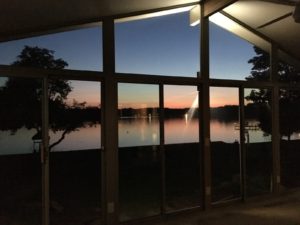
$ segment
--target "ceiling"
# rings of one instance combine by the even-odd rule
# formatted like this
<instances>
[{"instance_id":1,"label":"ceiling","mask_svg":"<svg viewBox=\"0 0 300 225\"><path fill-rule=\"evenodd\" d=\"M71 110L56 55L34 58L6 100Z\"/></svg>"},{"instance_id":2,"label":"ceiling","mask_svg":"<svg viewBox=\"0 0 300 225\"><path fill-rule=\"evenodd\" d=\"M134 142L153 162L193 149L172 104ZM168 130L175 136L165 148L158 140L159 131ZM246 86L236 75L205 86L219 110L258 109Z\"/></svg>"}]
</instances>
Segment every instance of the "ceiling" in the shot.
<instances>
[{"instance_id":1,"label":"ceiling","mask_svg":"<svg viewBox=\"0 0 300 225\"><path fill-rule=\"evenodd\" d=\"M199 2L199 0L23 0L0 0L0 41L11 39L22 36L24 34L35 33L37 32L51 30L73 25L93 22L98 21L106 16L125 14L134 12L174 6L179 5Z\"/></svg>"},{"instance_id":2,"label":"ceiling","mask_svg":"<svg viewBox=\"0 0 300 225\"><path fill-rule=\"evenodd\" d=\"M294 1L283 1L278 0L270 1L260 1L240 0L222 10L239 21L245 24L258 33L275 42L284 52L280 52L280 56L285 59L287 58L287 55L283 53L289 53L295 58L300 59L300 23L295 23L292 14L294 10ZM290 61L293 59L286 59Z\"/></svg>"},{"instance_id":3,"label":"ceiling","mask_svg":"<svg viewBox=\"0 0 300 225\"><path fill-rule=\"evenodd\" d=\"M96 22L107 16L125 15L139 11L144 11L195 3L199 3L199 0L42 0L29 0L25 1L15 0L1 0L0 6L0 41L5 41L45 33L56 30L65 29L67 27ZM248 0L240 0L223 9L225 13L251 28L253 30L278 44L282 50L282 54L286 57L288 53L298 59L300 59L300 24L295 23L291 15L294 9L295 0L262 0L258 1ZM203 2L211 5L226 5L235 1L225 0L204 0Z\"/></svg>"}]
</instances>

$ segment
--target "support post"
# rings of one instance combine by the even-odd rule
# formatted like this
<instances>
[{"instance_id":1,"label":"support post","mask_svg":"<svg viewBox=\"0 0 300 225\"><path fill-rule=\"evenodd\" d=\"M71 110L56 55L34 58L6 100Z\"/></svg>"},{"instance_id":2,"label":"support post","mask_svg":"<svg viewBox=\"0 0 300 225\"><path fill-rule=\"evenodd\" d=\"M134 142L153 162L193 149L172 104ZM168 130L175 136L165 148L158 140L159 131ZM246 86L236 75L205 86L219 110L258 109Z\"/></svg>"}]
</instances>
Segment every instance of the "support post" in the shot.
<instances>
[{"instance_id":1,"label":"support post","mask_svg":"<svg viewBox=\"0 0 300 225\"><path fill-rule=\"evenodd\" d=\"M103 191L102 213L104 224L109 225L114 225L119 223L119 213L118 192L119 190L118 179L118 115L117 82L115 78L115 72L114 29L114 23L113 19L108 18L103 21L103 70L105 74L103 89L103 113L104 119L103 130L103 143L102 148L103 154L103 158L102 162L104 163L103 170L104 168L102 183Z\"/></svg>"},{"instance_id":2,"label":"support post","mask_svg":"<svg viewBox=\"0 0 300 225\"><path fill-rule=\"evenodd\" d=\"M272 98L271 106L272 104L272 160L272 171L273 169L272 178L272 182L273 186L272 191L274 194L278 194L280 190L280 139L279 116L279 94L278 71L278 49L276 45L272 43L271 52L270 69L271 69L270 73L272 82L273 82Z\"/></svg>"},{"instance_id":3,"label":"support post","mask_svg":"<svg viewBox=\"0 0 300 225\"><path fill-rule=\"evenodd\" d=\"M201 99L201 104L202 112L201 117L202 135L203 157L203 170L204 200L203 205L205 209L211 209L211 162L210 139L210 116L209 93L209 22L208 17L204 17L204 11L205 3L201 2L200 12L201 18L200 16L201 34L201 59L200 63L201 67L201 80L203 81Z\"/></svg>"}]
</instances>

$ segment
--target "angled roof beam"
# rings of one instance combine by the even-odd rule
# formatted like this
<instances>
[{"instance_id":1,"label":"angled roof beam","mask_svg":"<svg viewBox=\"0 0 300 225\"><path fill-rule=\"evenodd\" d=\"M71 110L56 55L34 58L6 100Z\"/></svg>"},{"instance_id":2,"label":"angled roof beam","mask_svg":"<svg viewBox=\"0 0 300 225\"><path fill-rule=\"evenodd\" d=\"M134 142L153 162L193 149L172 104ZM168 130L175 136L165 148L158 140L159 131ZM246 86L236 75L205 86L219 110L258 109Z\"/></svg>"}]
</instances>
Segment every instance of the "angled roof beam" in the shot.
<instances>
[{"instance_id":1,"label":"angled roof beam","mask_svg":"<svg viewBox=\"0 0 300 225\"><path fill-rule=\"evenodd\" d=\"M300 58L299 58L289 51L285 50L285 48L279 43L274 40L263 34L259 31L253 28L246 24L234 17L224 11L219 12L233 21L240 25L246 29L259 37L272 44L276 44L274 45L278 46L279 50L293 58L300 61Z\"/></svg>"},{"instance_id":2,"label":"angled roof beam","mask_svg":"<svg viewBox=\"0 0 300 225\"><path fill-rule=\"evenodd\" d=\"M204 8L204 16L207 17L221 10L231 4L237 1L238 0L204 0L204 4L203 2Z\"/></svg>"}]
</instances>

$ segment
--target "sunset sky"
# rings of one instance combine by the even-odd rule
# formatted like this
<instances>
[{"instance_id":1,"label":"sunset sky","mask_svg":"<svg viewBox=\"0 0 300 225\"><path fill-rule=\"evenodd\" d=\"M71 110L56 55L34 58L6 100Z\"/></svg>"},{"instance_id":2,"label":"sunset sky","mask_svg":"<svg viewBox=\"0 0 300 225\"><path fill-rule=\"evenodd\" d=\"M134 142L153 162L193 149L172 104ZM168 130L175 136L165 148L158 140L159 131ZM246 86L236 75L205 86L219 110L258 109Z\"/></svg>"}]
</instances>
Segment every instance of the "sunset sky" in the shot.
<instances>
[{"instance_id":1,"label":"sunset sky","mask_svg":"<svg viewBox=\"0 0 300 225\"><path fill-rule=\"evenodd\" d=\"M197 95L198 95L197 87L193 86L166 85L164 88L164 107L167 108L187 108L196 107L197 105L198 99ZM193 102L197 101L196 102L196 103Z\"/></svg>"},{"instance_id":2,"label":"sunset sky","mask_svg":"<svg viewBox=\"0 0 300 225\"><path fill-rule=\"evenodd\" d=\"M189 26L189 16L186 12L167 16L128 22L116 24L115 32L116 36L116 72L195 77L200 68L199 49L199 26L193 27ZM8 42L0 44L0 64L8 65L15 61L17 56L25 45L47 48L55 51L55 57L63 59L69 63L68 69L102 71L102 34L101 27L72 31L43 36ZM210 72L212 78L235 79L243 79L250 74L251 65L246 62L254 56L253 46L247 42L211 23L210 28ZM119 106L125 107L144 104L158 107L158 85L125 85L121 84L119 92ZM165 107L173 108L180 107L190 107L196 98L197 88L184 86L165 86ZM73 92L69 97L71 102L73 98L80 102L87 101L89 105L100 105L100 86L98 82L72 82ZM211 91L211 107L229 104L237 104L237 89L213 89Z\"/></svg>"},{"instance_id":3,"label":"sunset sky","mask_svg":"<svg viewBox=\"0 0 300 225\"><path fill-rule=\"evenodd\" d=\"M210 107L217 107L227 105L238 105L239 103L239 92L238 88L231 88L215 87L211 87L210 90Z\"/></svg>"}]
</instances>

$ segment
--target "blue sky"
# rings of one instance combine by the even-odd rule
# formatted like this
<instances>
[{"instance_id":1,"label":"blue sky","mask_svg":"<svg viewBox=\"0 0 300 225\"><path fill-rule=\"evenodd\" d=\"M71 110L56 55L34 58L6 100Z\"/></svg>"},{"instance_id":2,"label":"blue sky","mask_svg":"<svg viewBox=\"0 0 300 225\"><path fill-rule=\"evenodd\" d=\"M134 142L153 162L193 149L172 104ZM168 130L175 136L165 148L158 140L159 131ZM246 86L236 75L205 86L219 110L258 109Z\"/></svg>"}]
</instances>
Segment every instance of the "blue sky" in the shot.
<instances>
[{"instance_id":1,"label":"blue sky","mask_svg":"<svg viewBox=\"0 0 300 225\"><path fill-rule=\"evenodd\" d=\"M200 31L199 26L195 27L189 26L189 17L188 13L180 13L161 17L121 23L116 23L116 71L121 72L144 73L162 75L185 76L195 77L200 68L200 64L199 53L200 49L199 44L199 37Z\"/></svg>"},{"instance_id":2,"label":"blue sky","mask_svg":"<svg viewBox=\"0 0 300 225\"><path fill-rule=\"evenodd\" d=\"M185 12L166 16L120 23L116 23L115 28L116 62L116 71L126 73L135 73L161 75L180 76L196 77L197 72L200 71L200 45L199 47L200 30L199 26L191 27L189 24L189 12ZM15 61L17 56L21 51L25 45L42 47L55 51L55 57L63 59L69 63L68 69L83 70L102 71L103 64L102 49L102 30L100 25L99 27L89 28L73 31L65 32L20 40L0 43L0 64L8 65ZM251 69L251 65L246 62L255 55L252 45L246 41L210 22L210 74L212 78L233 79L241 80L250 74ZM99 85L94 83L82 82L72 82L76 89L88 89L92 92L97 93L97 98L99 98ZM80 102L86 99L79 99Z\"/></svg>"},{"instance_id":3,"label":"blue sky","mask_svg":"<svg viewBox=\"0 0 300 225\"><path fill-rule=\"evenodd\" d=\"M237 36L210 22L210 74L211 78L228 79L233 79L242 80L249 75L251 71L252 65L248 63L248 60L255 56L255 53L253 49L253 45Z\"/></svg>"},{"instance_id":4,"label":"blue sky","mask_svg":"<svg viewBox=\"0 0 300 225\"><path fill-rule=\"evenodd\" d=\"M189 26L189 12L185 12L166 16L121 23L116 23L115 33L116 37L116 72L180 76L186 76L195 77L200 68L199 26L193 27ZM102 32L101 27L90 28L48 35L3 43L0 43L0 64L9 64L14 61L25 45L42 47L54 50L56 58L62 58L69 63L68 69L102 71ZM252 45L236 36L211 23L210 26L210 69L212 78L237 79L242 79L249 74L252 66L246 62L255 54Z\"/></svg>"},{"instance_id":5,"label":"blue sky","mask_svg":"<svg viewBox=\"0 0 300 225\"><path fill-rule=\"evenodd\" d=\"M102 71L102 31L101 27L93 27L95 28L90 28L73 31L59 33L55 34L47 35L2 43L0 43L0 64L6 65L10 64L16 60L16 56L21 52L25 45L32 46L36 46L46 48L55 51L54 56L57 58L61 58L68 62L69 66L69 69L83 70Z\"/></svg>"}]
</instances>

